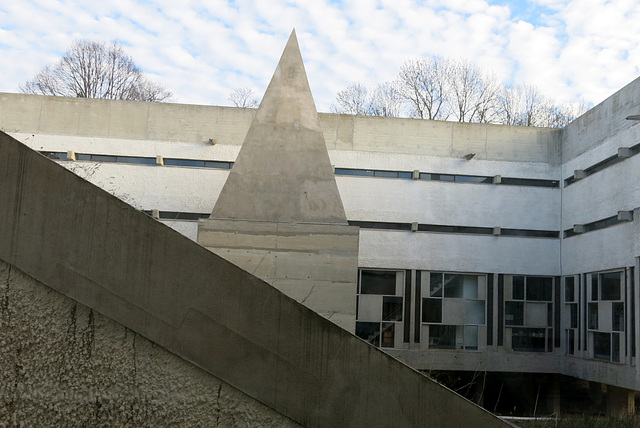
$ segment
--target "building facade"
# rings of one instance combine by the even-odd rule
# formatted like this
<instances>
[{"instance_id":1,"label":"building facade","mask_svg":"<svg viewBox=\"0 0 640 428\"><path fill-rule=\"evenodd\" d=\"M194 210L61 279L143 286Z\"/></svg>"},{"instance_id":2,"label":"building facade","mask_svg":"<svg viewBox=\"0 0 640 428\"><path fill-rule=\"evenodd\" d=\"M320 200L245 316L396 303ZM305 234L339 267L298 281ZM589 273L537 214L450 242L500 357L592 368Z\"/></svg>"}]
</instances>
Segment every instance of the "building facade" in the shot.
<instances>
[{"instance_id":1,"label":"building facade","mask_svg":"<svg viewBox=\"0 0 640 428\"><path fill-rule=\"evenodd\" d=\"M626 119L640 112L640 82L639 78L561 130L390 118L320 114L320 122L349 225L360 227L357 289L352 297L356 304L355 334L417 369L428 371L531 373L563 375L609 386L610 396L617 396L618 407L632 404L634 391L640 391L639 345L640 201L640 121ZM256 111L250 109L0 94L0 127L10 135L195 241L199 220L210 216Z\"/></svg>"}]
</instances>

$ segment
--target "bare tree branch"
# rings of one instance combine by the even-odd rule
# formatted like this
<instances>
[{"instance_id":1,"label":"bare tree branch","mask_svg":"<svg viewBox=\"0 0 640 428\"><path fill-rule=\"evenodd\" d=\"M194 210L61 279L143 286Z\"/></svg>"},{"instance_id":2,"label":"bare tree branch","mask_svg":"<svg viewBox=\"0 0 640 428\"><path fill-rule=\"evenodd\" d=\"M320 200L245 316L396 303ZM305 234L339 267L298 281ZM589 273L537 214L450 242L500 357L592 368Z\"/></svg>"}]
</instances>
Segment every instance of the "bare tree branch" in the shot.
<instances>
[{"instance_id":1,"label":"bare tree branch","mask_svg":"<svg viewBox=\"0 0 640 428\"><path fill-rule=\"evenodd\" d=\"M246 108L254 108L259 106L260 102L258 98L253 91L253 90L247 87L239 88L232 91L229 96L229 100L232 102L235 107Z\"/></svg>"},{"instance_id":2,"label":"bare tree branch","mask_svg":"<svg viewBox=\"0 0 640 428\"><path fill-rule=\"evenodd\" d=\"M144 77L142 72L136 65L131 57L127 55L119 42L114 41L108 46L104 43L87 40L76 40L56 65L45 67L30 80L20 87L21 92L36 94L75 97L130 100L161 102L166 101L171 97L172 93L160 85L149 81Z\"/></svg>"}]
</instances>

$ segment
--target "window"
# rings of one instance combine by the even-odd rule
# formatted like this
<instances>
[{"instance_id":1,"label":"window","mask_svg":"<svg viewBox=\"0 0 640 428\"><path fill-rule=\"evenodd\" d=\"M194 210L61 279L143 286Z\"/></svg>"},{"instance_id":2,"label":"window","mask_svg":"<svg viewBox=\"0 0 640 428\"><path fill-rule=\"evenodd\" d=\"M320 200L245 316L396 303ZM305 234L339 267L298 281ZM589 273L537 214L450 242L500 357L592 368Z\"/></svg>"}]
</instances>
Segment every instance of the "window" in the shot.
<instances>
[{"instance_id":1,"label":"window","mask_svg":"<svg viewBox=\"0 0 640 428\"><path fill-rule=\"evenodd\" d=\"M588 349L590 355L596 359L615 362L619 362L626 345L624 333L626 325L624 270L588 274L587 279L589 289L587 305Z\"/></svg>"},{"instance_id":2,"label":"window","mask_svg":"<svg viewBox=\"0 0 640 428\"><path fill-rule=\"evenodd\" d=\"M395 271L368 269L364 269L359 272L356 323L356 335L361 338L376 346L392 348L397 347L402 343L404 304L403 288L404 275L403 271Z\"/></svg>"},{"instance_id":3,"label":"window","mask_svg":"<svg viewBox=\"0 0 640 428\"><path fill-rule=\"evenodd\" d=\"M421 320L424 325L420 329L422 336L421 343L425 343L431 349L450 349L475 350L479 348L480 336L486 333L486 276L443 272L431 272L427 275L425 271L422 275L422 291Z\"/></svg>"},{"instance_id":4,"label":"window","mask_svg":"<svg viewBox=\"0 0 640 428\"><path fill-rule=\"evenodd\" d=\"M516 351L539 352L553 352L554 304L554 282L553 277L515 275L511 277L511 288L505 292L506 298L504 304L504 324L508 334L511 333L511 350Z\"/></svg>"}]
</instances>

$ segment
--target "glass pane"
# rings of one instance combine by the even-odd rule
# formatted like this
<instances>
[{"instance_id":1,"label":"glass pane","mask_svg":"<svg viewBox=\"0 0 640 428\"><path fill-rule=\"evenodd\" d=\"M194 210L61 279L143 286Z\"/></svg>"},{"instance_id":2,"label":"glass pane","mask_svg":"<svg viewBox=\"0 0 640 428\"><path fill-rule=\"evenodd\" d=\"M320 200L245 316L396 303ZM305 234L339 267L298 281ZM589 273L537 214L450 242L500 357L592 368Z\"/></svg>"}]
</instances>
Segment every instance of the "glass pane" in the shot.
<instances>
[{"instance_id":1,"label":"glass pane","mask_svg":"<svg viewBox=\"0 0 640 428\"><path fill-rule=\"evenodd\" d=\"M624 307L624 303L620 302L612 303L612 327L613 331L620 331L620 332L624 331L625 327Z\"/></svg>"},{"instance_id":2,"label":"glass pane","mask_svg":"<svg viewBox=\"0 0 640 428\"><path fill-rule=\"evenodd\" d=\"M155 165L156 163L156 159L154 158L136 157L118 156L117 158L117 162L120 163L143 164L146 165Z\"/></svg>"},{"instance_id":3,"label":"glass pane","mask_svg":"<svg viewBox=\"0 0 640 428\"><path fill-rule=\"evenodd\" d=\"M464 348L468 350L478 350L478 326L464 326Z\"/></svg>"},{"instance_id":4,"label":"glass pane","mask_svg":"<svg viewBox=\"0 0 640 428\"><path fill-rule=\"evenodd\" d=\"M375 177L398 178L398 172L396 171L375 171L374 174Z\"/></svg>"},{"instance_id":5,"label":"glass pane","mask_svg":"<svg viewBox=\"0 0 640 428\"><path fill-rule=\"evenodd\" d=\"M462 349L463 344L462 341L462 326L444 325L429 325L429 348L440 349Z\"/></svg>"},{"instance_id":6,"label":"glass pane","mask_svg":"<svg viewBox=\"0 0 640 428\"><path fill-rule=\"evenodd\" d=\"M117 159L116 156L100 155L91 155L91 159L92 161L103 162L116 162Z\"/></svg>"},{"instance_id":7,"label":"glass pane","mask_svg":"<svg viewBox=\"0 0 640 428\"><path fill-rule=\"evenodd\" d=\"M570 307L569 308L569 327L572 328L577 328L578 321L577 310L577 304L571 304L566 306Z\"/></svg>"},{"instance_id":8,"label":"glass pane","mask_svg":"<svg viewBox=\"0 0 640 428\"><path fill-rule=\"evenodd\" d=\"M361 272L360 294L370 294L389 295L394 296L396 293L396 272L390 271L378 271L369 270Z\"/></svg>"},{"instance_id":9,"label":"glass pane","mask_svg":"<svg viewBox=\"0 0 640 428\"><path fill-rule=\"evenodd\" d=\"M388 297L384 296L383 299L383 306L382 321L402 321L403 307L403 297Z\"/></svg>"},{"instance_id":10,"label":"glass pane","mask_svg":"<svg viewBox=\"0 0 640 428\"><path fill-rule=\"evenodd\" d=\"M597 301L598 299L598 280L597 275L591 275L591 300L593 301Z\"/></svg>"},{"instance_id":11,"label":"glass pane","mask_svg":"<svg viewBox=\"0 0 640 428\"><path fill-rule=\"evenodd\" d=\"M550 277L527 277L526 286L526 299L534 301L552 301L553 289L553 279Z\"/></svg>"},{"instance_id":12,"label":"glass pane","mask_svg":"<svg viewBox=\"0 0 640 428\"><path fill-rule=\"evenodd\" d=\"M481 300L468 300L464 302L466 307L465 322L467 324L478 324L483 325L485 322L485 302Z\"/></svg>"},{"instance_id":13,"label":"glass pane","mask_svg":"<svg viewBox=\"0 0 640 428\"><path fill-rule=\"evenodd\" d=\"M461 278L463 278L463 292L464 298L469 299L478 299L478 276L472 275L465 275Z\"/></svg>"},{"instance_id":14,"label":"glass pane","mask_svg":"<svg viewBox=\"0 0 640 428\"><path fill-rule=\"evenodd\" d=\"M443 273L430 273L430 297L443 297L442 287L443 289Z\"/></svg>"},{"instance_id":15,"label":"glass pane","mask_svg":"<svg viewBox=\"0 0 640 428\"><path fill-rule=\"evenodd\" d=\"M545 352L546 348L545 332L545 328L512 328L512 350L516 351L539 352Z\"/></svg>"},{"instance_id":16,"label":"glass pane","mask_svg":"<svg viewBox=\"0 0 640 428\"><path fill-rule=\"evenodd\" d=\"M356 322L356 335L361 338L375 346L380 346L380 323L366 322Z\"/></svg>"},{"instance_id":17,"label":"glass pane","mask_svg":"<svg viewBox=\"0 0 640 428\"><path fill-rule=\"evenodd\" d=\"M431 299L427 298L423 299L422 316L422 322L427 322L438 323L442 322L442 299Z\"/></svg>"},{"instance_id":18,"label":"glass pane","mask_svg":"<svg viewBox=\"0 0 640 428\"><path fill-rule=\"evenodd\" d=\"M524 300L524 277L522 276L514 276L513 279L512 295L514 300Z\"/></svg>"},{"instance_id":19,"label":"glass pane","mask_svg":"<svg viewBox=\"0 0 640 428\"><path fill-rule=\"evenodd\" d=\"M524 325L524 302L505 302L505 325Z\"/></svg>"},{"instance_id":20,"label":"glass pane","mask_svg":"<svg viewBox=\"0 0 640 428\"><path fill-rule=\"evenodd\" d=\"M613 272L611 273L605 273L600 275L601 287L601 300L621 300L621 272Z\"/></svg>"},{"instance_id":21,"label":"glass pane","mask_svg":"<svg viewBox=\"0 0 640 428\"><path fill-rule=\"evenodd\" d=\"M455 298L463 298L463 283L461 275L453 274L444 274L444 297Z\"/></svg>"},{"instance_id":22,"label":"glass pane","mask_svg":"<svg viewBox=\"0 0 640 428\"><path fill-rule=\"evenodd\" d=\"M230 162L214 161L205 161L204 167L213 168L229 169L232 167L231 166Z\"/></svg>"},{"instance_id":23,"label":"glass pane","mask_svg":"<svg viewBox=\"0 0 640 428\"><path fill-rule=\"evenodd\" d=\"M568 302L574 302L575 300L574 278L575 277L566 277L565 280L565 301Z\"/></svg>"},{"instance_id":24,"label":"glass pane","mask_svg":"<svg viewBox=\"0 0 640 428\"><path fill-rule=\"evenodd\" d=\"M588 306L588 329L595 330L599 329L598 328L598 303L589 303Z\"/></svg>"},{"instance_id":25,"label":"glass pane","mask_svg":"<svg viewBox=\"0 0 640 428\"><path fill-rule=\"evenodd\" d=\"M384 347L390 347L390 348L394 347L395 341L395 324L391 323L384 323L383 326L381 346Z\"/></svg>"},{"instance_id":26,"label":"glass pane","mask_svg":"<svg viewBox=\"0 0 640 428\"><path fill-rule=\"evenodd\" d=\"M620 362L620 334L614 333L612 335L612 361L616 362Z\"/></svg>"},{"instance_id":27,"label":"glass pane","mask_svg":"<svg viewBox=\"0 0 640 428\"><path fill-rule=\"evenodd\" d=\"M611 360L611 333L603 333L595 332L594 335L594 358L606 360Z\"/></svg>"},{"instance_id":28,"label":"glass pane","mask_svg":"<svg viewBox=\"0 0 640 428\"><path fill-rule=\"evenodd\" d=\"M204 167L204 161L202 160L177 159L175 159L165 158L164 161L164 165L171 166L175 166L196 167Z\"/></svg>"},{"instance_id":29,"label":"glass pane","mask_svg":"<svg viewBox=\"0 0 640 428\"><path fill-rule=\"evenodd\" d=\"M566 329L567 337L567 354L574 355L575 353L575 330L571 329L567 330Z\"/></svg>"}]
</instances>

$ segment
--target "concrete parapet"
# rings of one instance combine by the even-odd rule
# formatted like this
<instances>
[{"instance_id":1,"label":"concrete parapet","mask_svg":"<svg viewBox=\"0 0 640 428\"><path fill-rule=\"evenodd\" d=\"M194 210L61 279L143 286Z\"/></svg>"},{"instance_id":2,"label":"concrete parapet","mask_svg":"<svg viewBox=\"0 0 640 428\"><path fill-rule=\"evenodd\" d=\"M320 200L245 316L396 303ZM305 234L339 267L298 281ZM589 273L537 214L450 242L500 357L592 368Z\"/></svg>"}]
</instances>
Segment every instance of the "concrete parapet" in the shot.
<instances>
[{"instance_id":1,"label":"concrete parapet","mask_svg":"<svg viewBox=\"0 0 640 428\"><path fill-rule=\"evenodd\" d=\"M507 426L504 422L324 319L274 288L35 152L3 133L0 141L0 258L46 285L118 322L198 366L302 425L321 427L350 426L421 426L460 427L471 423L475 426Z\"/></svg>"}]
</instances>

